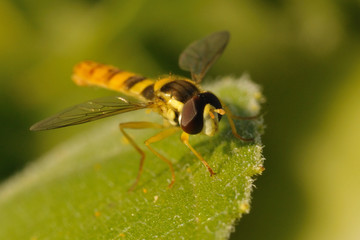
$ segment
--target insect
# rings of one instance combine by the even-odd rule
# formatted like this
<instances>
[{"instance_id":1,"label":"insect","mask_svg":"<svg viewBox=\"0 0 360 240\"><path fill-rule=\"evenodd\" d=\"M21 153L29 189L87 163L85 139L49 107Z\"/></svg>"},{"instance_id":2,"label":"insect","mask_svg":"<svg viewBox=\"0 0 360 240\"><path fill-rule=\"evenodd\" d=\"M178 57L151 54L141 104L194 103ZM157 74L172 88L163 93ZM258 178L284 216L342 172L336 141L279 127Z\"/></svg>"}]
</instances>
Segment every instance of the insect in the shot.
<instances>
[{"instance_id":1,"label":"insect","mask_svg":"<svg viewBox=\"0 0 360 240\"><path fill-rule=\"evenodd\" d=\"M135 97L136 101L131 101L121 97L107 97L89 101L69 108L53 116L43 120L33 125L30 130L34 131L54 129L84 123L127 112L147 108L163 116L170 124L161 124L145 121L120 123L119 127L124 136L141 156L139 170L135 181L130 190L134 189L138 183L142 174L145 157L145 153L128 134L124 129L143 129L147 128L160 129L160 132L146 140L145 144L149 149L153 153L167 164L171 172L171 188L175 182L175 175L171 161L154 149L151 144L164 139L182 130L180 139L206 167L212 177L215 173L201 155L189 144L189 135L202 134L213 136L218 130L218 126L222 116L226 115L234 136L244 141L252 141L240 136L235 128L234 119L250 119L233 115L227 106L211 92L201 90L199 84L208 70L223 52L228 43L230 36L228 31L219 31L192 43L182 52L179 58L179 68L191 72L191 79L178 76L170 75L154 80L129 72L121 70L115 67L90 61L81 62L75 66L72 78L75 83L81 86L88 85L94 85L117 91L129 96Z\"/></svg>"}]
</instances>

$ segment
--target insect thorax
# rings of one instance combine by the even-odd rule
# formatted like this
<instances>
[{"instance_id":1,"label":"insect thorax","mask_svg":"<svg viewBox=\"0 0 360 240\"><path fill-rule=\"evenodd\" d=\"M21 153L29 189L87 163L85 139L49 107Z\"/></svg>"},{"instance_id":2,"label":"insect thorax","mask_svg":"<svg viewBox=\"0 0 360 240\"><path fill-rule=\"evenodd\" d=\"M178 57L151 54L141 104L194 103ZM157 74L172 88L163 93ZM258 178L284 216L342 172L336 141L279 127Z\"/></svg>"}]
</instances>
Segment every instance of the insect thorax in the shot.
<instances>
[{"instance_id":1,"label":"insect thorax","mask_svg":"<svg viewBox=\"0 0 360 240\"><path fill-rule=\"evenodd\" d=\"M157 112L170 122L172 125L179 126L181 115L182 110L184 103L200 92L199 88L190 80L184 79L175 79L165 78L157 81L154 87L155 97L154 101L158 107Z\"/></svg>"}]
</instances>

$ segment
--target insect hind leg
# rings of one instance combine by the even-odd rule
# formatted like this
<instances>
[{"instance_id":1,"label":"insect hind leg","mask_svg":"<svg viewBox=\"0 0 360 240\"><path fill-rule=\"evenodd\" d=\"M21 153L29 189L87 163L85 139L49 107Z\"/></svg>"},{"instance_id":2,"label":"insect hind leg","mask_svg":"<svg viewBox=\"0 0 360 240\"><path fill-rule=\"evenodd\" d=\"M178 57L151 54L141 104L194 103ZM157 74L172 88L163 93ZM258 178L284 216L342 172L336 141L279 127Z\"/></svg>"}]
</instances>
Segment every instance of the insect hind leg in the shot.
<instances>
[{"instance_id":1,"label":"insect hind leg","mask_svg":"<svg viewBox=\"0 0 360 240\"><path fill-rule=\"evenodd\" d=\"M143 167L145 159L145 153L135 142L125 131L124 129L144 129L149 128L158 129L162 129L166 128L165 126L160 124L149 122L129 122L125 123L119 123L119 127L124 136L136 150L141 155L138 173L135 181L128 191L133 191L137 185L139 181L143 171ZM172 180L169 186L170 188L175 181L175 176L171 162L152 148L149 144L155 142L159 141L175 133L174 129L178 131L178 128L168 128L163 131L150 138L145 141L146 146L157 156L162 160L168 164L172 174Z\"/></svg>"},{"instance_id":2,"label":"insect hind leg","mask_svg":"<svg viewBox=\"0 0 360 240\"><path fill-rule=\"evenodd\" d=\"M171 128L166 129L155 135L145 141L146 146L152 151L155 155L166 163L167 163L170 169L172 176L171 182L168 187L171 188L175 182L175 175L172 163L171 162L171 161L166 158L150 146L151 143L154 143L160 141L165 138L172 135L178 131L179 131L179 128L175 127L171 127Z\"/></svg>"}]
</instances>

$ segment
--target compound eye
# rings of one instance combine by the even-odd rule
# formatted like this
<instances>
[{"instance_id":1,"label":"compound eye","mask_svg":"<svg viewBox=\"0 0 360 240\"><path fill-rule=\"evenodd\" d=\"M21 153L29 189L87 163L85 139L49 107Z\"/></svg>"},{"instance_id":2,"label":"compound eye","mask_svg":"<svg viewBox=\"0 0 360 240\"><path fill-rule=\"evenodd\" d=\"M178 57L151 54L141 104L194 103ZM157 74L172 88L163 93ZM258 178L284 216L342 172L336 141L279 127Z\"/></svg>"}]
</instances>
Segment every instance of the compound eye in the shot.
<instances>
[{"instance_id":1,"label":"compound eye","mask_svg":"<svg viewBox=\"0 0 360 240\"><path fill-rule=\"evenodd\" d=\"M197 134L201 132L203 128L203 113L205 105L203 101L201 100L199 96L194 96L184 104L182 112L181 123L180 122L181 127L186 133L193 134Z\"/></svg>"}]
</instances>

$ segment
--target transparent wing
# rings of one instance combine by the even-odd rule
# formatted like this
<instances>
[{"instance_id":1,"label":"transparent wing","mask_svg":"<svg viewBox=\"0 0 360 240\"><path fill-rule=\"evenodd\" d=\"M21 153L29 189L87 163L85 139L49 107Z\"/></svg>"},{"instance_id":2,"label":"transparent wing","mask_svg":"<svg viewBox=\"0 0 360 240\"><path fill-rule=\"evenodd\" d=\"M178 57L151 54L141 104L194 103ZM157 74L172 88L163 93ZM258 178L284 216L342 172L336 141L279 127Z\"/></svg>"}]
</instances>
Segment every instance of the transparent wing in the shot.
<instances>
[{"instance_id":1,"label":"transparent wing","mask_svg":"<svg viewBox=\"0 0 360 240\"><path fill-rule=\"evenodd\" d=\"M213 63L218 59L226 47L228 43L231 34L227 31L219 31L221 32L216 32L204 38L194 42L189 45L181 54L179 58L179 65L181 69L192 72L192 79L196 82L200 82Z\"/></svg>"},{"instance_id":2,"label":"transparent wing","mask_svg":"<svg viewBox=\"0 0 360 240\"><path fill-rule=\"evenodd\" d=\"M53 116L43 120L31 126L30 130L34 131L54 129L68 126L80 124L111 116L127 112L150 107L152 103L136 102L130 102L125 99L121 97L106 97L104 98L96 99L91 101L76 105L65 110Z\"/></svg>"}]
</instances>

